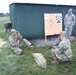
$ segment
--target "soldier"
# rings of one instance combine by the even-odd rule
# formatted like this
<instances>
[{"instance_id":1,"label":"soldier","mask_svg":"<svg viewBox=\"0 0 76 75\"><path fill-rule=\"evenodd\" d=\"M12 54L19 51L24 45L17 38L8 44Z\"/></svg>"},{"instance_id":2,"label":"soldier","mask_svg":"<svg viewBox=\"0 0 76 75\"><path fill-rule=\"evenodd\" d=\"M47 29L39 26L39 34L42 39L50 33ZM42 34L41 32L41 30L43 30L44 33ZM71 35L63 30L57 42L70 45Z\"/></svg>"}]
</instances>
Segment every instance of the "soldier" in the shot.
<instances>
[{"instance_id":1,"label":"soldier","mask_svg":"<svg viewBox=\"0 0 76 75\"><path fill-rule=\"evenodd\" d=\"M26 39L23 39L20 33L14 29L11 29L11 33L12 33L9 37L8 39L10 44L10 48L12 49L15 54L20 55L22 53L22 49L18 48L24 44L22 43L26 43L26 45L32 49L35 47Z\"/></svg>"},{"instance_id":2,"label":"soldier","mask_svg":"<svg viewBox=\"0 0 76 75\"><path fill-rule=\"evenodd\" d=\"M72 9L69 9L67 14L65 15L64 20L65 30L67 34L67 37L69 40L72 33L73 27L75 24L75 16L72 12Z\"/></svg>"},{"instance_id":3,"label":"soldier","mask_svg":"<svg viewBox=\"0 0 76 75\"><path fill-rule=\"evenodd\" d=\"M54 59L52 62L54 64L58 64L60 62L67 62L72 60L72 53L70 41L67 39L66 38L66 32L64 31L63 30L60 34L59 39L61 40L58 46L56 46L58 47L54 46L51 51L53 55Z\"/></svg>"}]
</instances>

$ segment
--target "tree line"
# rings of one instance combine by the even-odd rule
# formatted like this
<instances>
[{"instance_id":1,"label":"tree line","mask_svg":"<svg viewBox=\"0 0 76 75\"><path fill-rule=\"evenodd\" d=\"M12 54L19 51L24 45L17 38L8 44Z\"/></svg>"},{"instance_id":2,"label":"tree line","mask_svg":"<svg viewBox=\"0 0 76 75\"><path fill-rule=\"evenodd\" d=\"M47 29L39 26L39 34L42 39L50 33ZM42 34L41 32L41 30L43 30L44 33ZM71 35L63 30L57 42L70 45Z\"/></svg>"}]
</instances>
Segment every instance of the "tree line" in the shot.
<instances>
[{"instance_id":1,"label":"tree line","mask_svg":"<svg viewBox=\"0 0 76 75\"><path fill-rule=\"evenodd\" d=\"M10 13L0 13L0 17L6 17L10 16Z\"/></svg>"}]
</instances>

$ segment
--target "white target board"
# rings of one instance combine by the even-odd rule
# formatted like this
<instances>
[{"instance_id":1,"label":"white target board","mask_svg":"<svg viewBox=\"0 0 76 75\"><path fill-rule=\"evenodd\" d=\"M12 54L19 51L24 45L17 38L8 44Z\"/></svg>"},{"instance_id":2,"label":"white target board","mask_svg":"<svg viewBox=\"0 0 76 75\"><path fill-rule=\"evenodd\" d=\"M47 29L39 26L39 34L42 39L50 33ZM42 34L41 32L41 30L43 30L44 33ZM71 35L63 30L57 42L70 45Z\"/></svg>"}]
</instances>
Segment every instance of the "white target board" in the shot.
<instances>
[{"instance_id":1,"label":"white target board","mask_svg":"<svg viewBox=\"0 0 76 75\"><path fill-rule=\"evenodd\" d=\"M46 41L46 37L50 35L54 35L59 34L62 30L62 14L60 13L50 13L52 14L45 13L44 16L44 27L45 39Z\"/></svg>"}]
</instances>

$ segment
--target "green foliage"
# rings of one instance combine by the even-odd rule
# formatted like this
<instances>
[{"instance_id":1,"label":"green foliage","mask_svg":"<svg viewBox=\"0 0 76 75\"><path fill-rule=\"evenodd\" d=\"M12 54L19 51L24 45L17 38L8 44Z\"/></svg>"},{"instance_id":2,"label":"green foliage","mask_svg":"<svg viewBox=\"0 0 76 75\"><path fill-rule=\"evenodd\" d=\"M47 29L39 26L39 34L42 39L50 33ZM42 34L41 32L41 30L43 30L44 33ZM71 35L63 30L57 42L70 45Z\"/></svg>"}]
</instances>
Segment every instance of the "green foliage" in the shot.
<instances>
[{"instance_id":1,"label":"green foliage","mask_svg":"<svg viewBox=\"0 0 76 75\"><path fill-rule=\"evenodd\" d=\"M21 47L23 50L23 54L21 55L16 55L10 50L9 45L8 43L4 45L0 48L0 75L76 75L76 66L75 68L76 64L76 43L75 41L71 41L72 45L73 55L73 61L71 65L67 67L66 68L66 64L61 63L57 65L55 65L51 64L52 59L48 57L50 56L48 55L52 56L49 49L48 50L49 46L39 47L37 47L33 50L29 49L26 45L24 45ZM32 54L33 53L38 53L36 52L42 53L45 58L46 58L47 62L47 67L46 69L42 69L42 68L38 66L34 60L34 58ZM4 30L3 32L4 28L2 24L6 21L2 21L2 23L0 20L0 38L2 38L7 41L7 38L5 34L5 32Z\"/></svg>"}]
</instances>

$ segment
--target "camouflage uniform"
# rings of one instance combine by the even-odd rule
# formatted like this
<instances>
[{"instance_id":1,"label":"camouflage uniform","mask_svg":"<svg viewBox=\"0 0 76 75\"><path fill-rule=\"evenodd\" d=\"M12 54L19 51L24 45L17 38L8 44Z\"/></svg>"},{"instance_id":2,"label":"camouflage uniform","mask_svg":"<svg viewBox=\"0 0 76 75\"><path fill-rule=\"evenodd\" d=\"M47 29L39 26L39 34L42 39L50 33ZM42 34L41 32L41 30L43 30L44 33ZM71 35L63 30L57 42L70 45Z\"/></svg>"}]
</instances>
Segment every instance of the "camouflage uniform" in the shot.
<instances>
[{"instance_id":1,"label":"camouflage uniform","mask_svg":"<svg viewBox=\"0 0 76 75\"><path fill-rule=\"evenodd\" d=\"M67 39L62 41L61 41L58 46L59 47L55 47L57 48L51 50L52 53L54 57L54 59L58 59L58 60L63 62L67 61L71 61L72 59L72 53L70 41Z\"/></svg>"},{"instance_id":2,"label":"camouflage uniform","mask_svg":"<svg viewBox=\"0 0 76 75\"><path fill-rule=\"evenodd\" d=\"M73 14L68 15L70 14L66 14L64 20L65 30L67 34L67 36L69 39L72 33L73 27L75 24L75 15Z\"/></svg>"},{"instance_id":3,"label":"camouflage uniform","mask_svg":"<svg viewBox=\"0 0 76 75\"><path fill-rule=\"evenodd\" d=\"M10 44L10 48L12 49L14 53L20 55L22 53L22 49L18 48L21 46L22 46L23 43L27 43L25 44L29 46L32 44L26 39L22 39L22 37L18 31L15 36L11 35L10 35L8 39Z\"/></svg>"}]
</instances>

